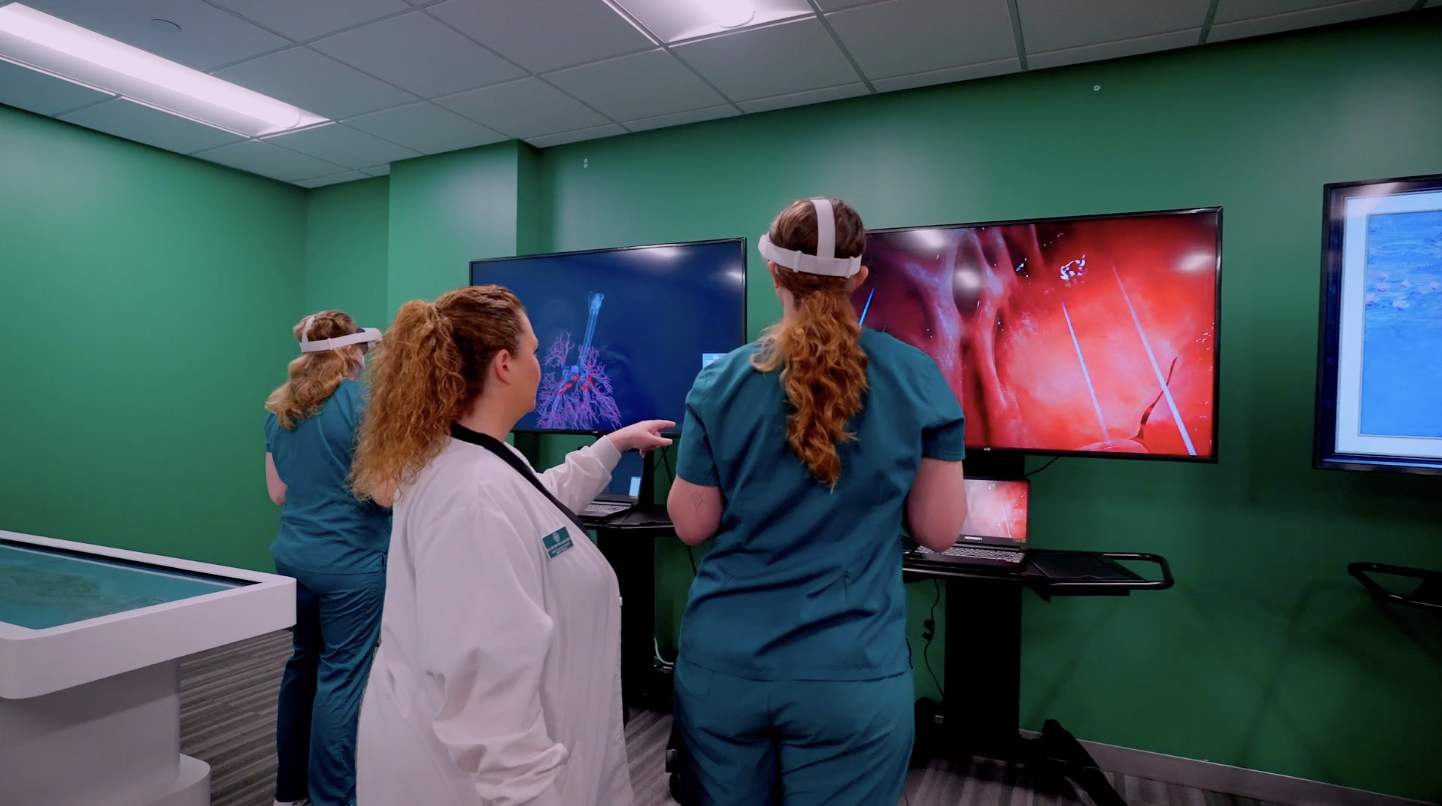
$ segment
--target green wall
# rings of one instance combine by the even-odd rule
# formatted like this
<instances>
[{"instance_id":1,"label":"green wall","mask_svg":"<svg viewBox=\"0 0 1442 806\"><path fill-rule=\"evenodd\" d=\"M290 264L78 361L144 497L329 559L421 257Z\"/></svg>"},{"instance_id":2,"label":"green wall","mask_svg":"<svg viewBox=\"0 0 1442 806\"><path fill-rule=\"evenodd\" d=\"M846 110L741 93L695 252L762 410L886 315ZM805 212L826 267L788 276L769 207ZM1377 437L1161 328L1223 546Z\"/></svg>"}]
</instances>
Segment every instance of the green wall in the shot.
<instances>
[{"instance_id":1,"label":"green wall","mask_svg":"<svg viewBox=\"0 0 1442 806\"><path fill-rule=\"evenodd\" d=\"M467 261L476 257L745 235L754 241L786 201L823 192L848 198L875 227L1223 205L1225 212L1220 464L1209 466L1066 459L1034 478L1034 533L1037 546L1153 551L1169 557L1180 581L1174 591L1116 599L1026 600L1022 721L1030 728L1053 716L1086 739L1306 777L1409 797L1442 801L1435 726L1442 722L1442 633L1434 619L1372 603L1344 571L1353 559L1442 568L1441 489L1435 479L1324 473L1310 468L1322 184L1442 171L1442 12L1430 11L1357 25L835 103L536 151L516 142L396 163L389 178L306 192L0 107L0 332L9 348L0 352L0 527L264 569L276 517L260 486L259 406L295 352L288 330L305 311L336 306L383 325L405 299L434 297L465 282ZM658 542L660 638L672 644L692 568L681 545ZM753 253L748 311L753 335L780 313ZM912 585L913 644L932 601L931 585ZM545 440L542 461L554 461L575 441ZM918 692L936 694L918 656Z\"/></svg>"},{"instance_id":2,"label":"green wall","mask_svg":"<svg viewBox=\"0 0 1442 806\"><path fill-rule=\"evenodd\" d=\"M1422 799L1442 799L1436 727L1442 723L1442 630L1428 617L1373 604L1345 571L1355 559L1442 567L1439 480L1320 472L1310 467L1317 324L1321 191L1326 182L1442 172L1442 13L1427 12L1373 23L902 93L559 147L542 152L553 221L548 249L563 250L744 235L755 240L786 201L822 192L847 198L874 228L1219 205L1225 207L1220 464L1214 466L1066 459L1034 478L1033 536L1038 547L1152 551L1169 557L1179 581L1174 591L1115 599L1027 600L1023 665L1023 722L1033 729L1052 716L1086 739L1283 773ZM681 546L664 545L661 615L671 625L692 573ZM753 253L749 298L752 334L778 317L779 309ZM913 623L931 606L932 588L913 585ZM918 671L919 690L935 692L925 672Z\"/></svg>"},{"instance_id":3,"label":"green wall","mask_svg":"<svg viewBox=\"0 0 1442 806\"><path fill-rule=\"evenodd\" d=\"M338 308L350 314L364 327L382 328L390 321L391 312L386 305L388 274L389 183L387 176L314 189L306 196L306 259L304 273L305 300L303 310L307 313Z\"/></svg>"},{"instance_id":4,"label":"green wall","mask_svg":"<svg viewBox=\"0 0 1442 806\"><path fill-rule=\"evenodd\" d=\"M530 182L520 183L535 174L535 150L521 142L511 141L491 146L395 163L390 176L389 276L387 302L390 315L407 300L418 298L430 300L467 282L469 260L517 254L520 246L535 245L538 225L534 216L523 223L520 210L536 213L540 196Z\"/></svg>"},{"instance_id":5,"label":"green wall","mask_svg":"<svg viewBox=\"0 0 1442 806\"><path fill-rule=\"evenodd\" d=\"M263 485L263 403L296 350L289 330L302 314L306 191L0 106L0 345L0 529L253 568L266 568L277 517Z\"/></svg>"}]
</instances>

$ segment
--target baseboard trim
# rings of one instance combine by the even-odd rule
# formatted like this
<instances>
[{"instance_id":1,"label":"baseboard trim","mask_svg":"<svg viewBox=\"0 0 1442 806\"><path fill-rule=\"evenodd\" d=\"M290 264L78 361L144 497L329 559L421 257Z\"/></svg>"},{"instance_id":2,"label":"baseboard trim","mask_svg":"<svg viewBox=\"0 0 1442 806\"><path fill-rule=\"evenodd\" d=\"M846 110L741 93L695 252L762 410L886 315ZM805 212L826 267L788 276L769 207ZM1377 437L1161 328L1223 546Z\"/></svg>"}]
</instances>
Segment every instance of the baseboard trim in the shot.
<instances>
[{"instance_id":1,"label":"baseboard trim","mask_svg":"<svg viewBox=\"0 0 1442 806\"><path fill-rule=\"evenodd\" d=\"M1103 770L1157 781L1292 806L1435 806L1424 802L1278 774L1088 741L1080 742ZM1024 735L1034 738L1040 734L1023 730Z\"/></svg>"}]
</instances>

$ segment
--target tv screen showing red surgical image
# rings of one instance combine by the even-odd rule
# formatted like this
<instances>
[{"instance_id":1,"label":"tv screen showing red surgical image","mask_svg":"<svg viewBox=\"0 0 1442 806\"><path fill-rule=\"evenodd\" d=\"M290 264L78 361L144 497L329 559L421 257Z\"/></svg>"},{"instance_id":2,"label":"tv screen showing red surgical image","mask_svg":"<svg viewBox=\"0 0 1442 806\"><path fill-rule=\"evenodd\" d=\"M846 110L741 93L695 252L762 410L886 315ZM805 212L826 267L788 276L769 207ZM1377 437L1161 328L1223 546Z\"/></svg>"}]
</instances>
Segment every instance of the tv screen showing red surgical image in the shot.
<instances>
[{"instance_id":1,"label":"tv screen showing red surgical image","mask_svg":"<svg viewBox=\"0 0 1442 806\"><path fill-rule=\"evenodd\" d=\"M1020 542L1027 540L1027 521L1029 484L1025 480L1005 481L975 478L967 478L964 483L968 509L962 532L963 536L995 538L1007 538Z\"/></svg>"},{"instance_id":2,"label":"tv screen showing red surgical image","mask_svg":"<svg viewBox=\"0 0 1442 806\"><path fill-rule=\"evenodd\" d=\"M1092 453L1187 460L1215 460L1221 211L1207 210L1001 224L899 229L868 233L864 261L871 274L852 296L863 325L892 335L924 351L936 361L965 411L969 447L1057 454Z\"/></svg>"}]
</instances>

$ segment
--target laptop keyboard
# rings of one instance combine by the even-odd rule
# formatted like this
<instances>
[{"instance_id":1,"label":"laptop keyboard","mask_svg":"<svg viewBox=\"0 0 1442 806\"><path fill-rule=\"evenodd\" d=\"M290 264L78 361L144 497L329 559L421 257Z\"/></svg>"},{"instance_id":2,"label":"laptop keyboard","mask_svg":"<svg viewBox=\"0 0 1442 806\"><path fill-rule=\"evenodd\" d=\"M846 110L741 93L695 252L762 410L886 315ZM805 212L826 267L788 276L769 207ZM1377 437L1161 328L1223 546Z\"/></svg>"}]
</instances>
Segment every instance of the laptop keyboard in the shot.
<instances>
[{"instance_id":1,"label":"laptop keyboard","mask_svg":"<svg viewBox=\"0 0 1442 806\"><path fill-rule=\"evenodd\" d=\"M969 546L954 546L942 552L934 552L924 547L917 546L917 552L922 555L933 554L939 554L947 556L992 560L1013 563L1020 563L1024 556L1021 552L1007 551Z\"/></svg>"},{"instance_id":2,"label":"laptop keyboard","mask_svg":"<svg viewBox=\"0 0 1442 806\"><path fill-rule=\"evenodd\" d=\"M625 510L629 509L633 506L627 503L600 501L592 501L580 514L584 517L602 518L616 514Z\"/></svg>"}]
</instances>

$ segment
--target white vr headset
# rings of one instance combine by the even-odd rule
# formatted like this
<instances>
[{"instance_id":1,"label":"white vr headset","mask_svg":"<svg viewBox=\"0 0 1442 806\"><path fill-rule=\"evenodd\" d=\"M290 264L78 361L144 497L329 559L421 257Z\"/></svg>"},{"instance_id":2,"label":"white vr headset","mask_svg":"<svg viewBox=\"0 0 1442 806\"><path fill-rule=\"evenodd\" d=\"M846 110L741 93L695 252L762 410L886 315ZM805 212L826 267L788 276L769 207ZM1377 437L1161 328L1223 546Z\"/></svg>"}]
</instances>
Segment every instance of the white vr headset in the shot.
<instances>
[{"instance_id":1,"label":"white vr headset","mask_svg":"<svg viewBox=\"0 0 1442 806\"><path fill-rule=\"evenodd\" d=\"M310 353L327 351L358 344L372 344L380 341L382 337L381 331L374 328L365 328L355 334L314 341L308 340L307 336L314 316L308 318L302 327L300 341L302 353Z\"/></svg>"},{"instance_id":2,"label":"white vr headset","mask_svg":"<svg viewBox=\"0 0 1442 806\"><path fill-rule=\"evenodd\" d=\"M793 250L782 249L771 242L768 234L762 234L757 247L763 257L769 261L786 268L810 274L848 278L857 274L861 268L862 257L840 258L835 256L836 227L833 207L829 199L815 198L809 200L815 210L818 230L816 256Z\"/></svg>"}]
</instances>

